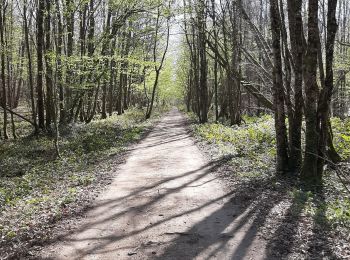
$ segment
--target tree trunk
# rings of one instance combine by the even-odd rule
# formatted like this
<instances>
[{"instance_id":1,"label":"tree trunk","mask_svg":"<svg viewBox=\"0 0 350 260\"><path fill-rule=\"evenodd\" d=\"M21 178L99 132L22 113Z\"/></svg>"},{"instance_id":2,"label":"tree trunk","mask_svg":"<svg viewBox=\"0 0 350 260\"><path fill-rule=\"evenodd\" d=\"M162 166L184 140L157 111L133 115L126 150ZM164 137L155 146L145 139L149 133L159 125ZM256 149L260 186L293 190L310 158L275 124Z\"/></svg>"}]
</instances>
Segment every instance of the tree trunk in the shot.
<instances>
[{"instance_id":1,"label":"tree trunk","mask_svg":"<svg viewBox=\"0 0 350 260\"><path fill-rule=\"evenodd\" d=\"M32 113L32 118L34 125L36 134L38 131L37 120L35 103L34 90L33 75L32 62L30 46L29 39L29 31L27 19L27 1L25 0L24 2L23 13L25 36L25 42L27 55L28 63L28 75L30 92L30 96Z\"/></svg>"},{"instance_id":2,"label":"tree trunk","mask_svg":"<svg viewBox=\"0 0 350 260\"><path fill-rule=\"evenodd\" d=\"M308 21L308 30L307 53L305 59L305 117L306 125L305 148L304 160L301 175L303 179L314 180L318 180L320 177L317 172L318 150L319 136L317 128L317 107L318 95L317 72L318 44L318 0L309 0Z\"/></svg>"},{"instance_id":3,"label":"tree trunk","mask_svg":"<svg viewBox=\"0 0 350 260\"><path fill-rule=\"evenodd\" d=\"M160 73L163 67L165 59L166 54L168 50L169 45L170 31L169 17L168 16L166 23L167 28L166 43L165 50L164 48L163 54L160 60L160 64L155 66L156 77L153 86L151 99L148 110L147 109L146 115L146 119L149 119L151 116L153 108L155 96L158 84ZM158 37L160 23L160 9L158 6L158 11L156 25L156 31L154 40L153 51L153 60L155 64L157 61L157 45L159 40Z\"/></svg>"},{"instance_id":4,"label":"tree trunk","mask_svg":"<svg viewBox=\"0 0 350 260\"><path fill-rule=\"evenodd\" d=\"M67 45L66 49L67 57L67 74L65 84L66 91L65 92L65 98L66 96L65 103L65 107L69 110L65 112L67 113L68 112L72 115L74 114L73 108L75 101L76 100L72 100L72 95L71 86L73 82L73 77L72 68L70 64L70 58L71 58L73 54L74 42L74 7L72 1L73 0L66 0L66 5L65 16L67 35ZM72 120L74 116L71 116L70 117L65 120Z\"/></svg>"},{"instance_id":5,"label":"tree trunk","mask_svg":"<svg viewBox=\"0 0 350 260\"><path fill-rule=\"evenodd\" d=\"M215 53L214 62L214 89L215 109L215 119L217 123L219 119L218 100L218 55L219 54ZM218 35L217 28L216 15L215 0L211 0L213 16L212 18L213 20L215 47L215 49L218 49Z\"/></svg>"},{"instance_id":6,"label":"tree trunk","mask_svg":"<svg viewBox=\"0 0 350 260\"><path fill-rule=\"evenodd\" d=\"M39 0L38 4L37 15L37 85L36 89L37 95L37 103L38 121L38 125L40 129L44 129L45 127L44 103L43 82L44 65L43 63L44 41L44 22L45 4L44 0Z\"/></svg>"},{"instance_id":7,"label":"tree trunk","mask_svg":"<svg viewBox=\"0 0 350 260\"><path fill-rule=\"evenodd\" d=\"M7 126L7 120L8 122L6 106L7 108L7 92L6 87L5 66L5 41L4 37L5 19L5 6L3 5L3 1L1 1L0 4L0 46L2 51L0 56L1 60L1 67L0 74L1 72L2 93L2 100L0 101L3 108L3 129L4 139L8 139Z\"/></svg>"},{"instance_id":8,"label":"tree trunk","mask_svg":"<svg viewBox=\"0 0 350 260\"><path fill-rule=\"evenodd\" d=\"M46 86L46 125L47 129L51 129L51 124L54 117L53 84L53 73L50 59L51 51L51 39L50 41L51 33L51 14L50 16L51 8L51 0L46 0L45 27L45 54L46 72L45 76Z\"/></svg>"},{"instance_id":9,"label":"tree trunk","mask_svg":"<svg viewBox=\"0 0 350 260\"><path fill-rule=\"evenodd\" d=\"M63 33L64 35L60 7L60 1L56 0L55 4L56 8L57 21L58 25L57 26L58 31L57 40L56 52L57 60L57 85L59 92L59 122L61 123L65 122L66 118L65 104L63 103L65 102L64 98L65 94L64 93L62 67L62 59L61 59L63 43ZM57 116L57 110L56 112L56 118Z\"/></svg>"},{"instance_id":10,"label":"tree trunk","mask_svg":"<svg viewBox=\"0 0 350 260\"><path fill-rule=\"evenodd\" d=\"M321 90L318 109L319 131L319 146L318 171L318 176L322 176L324 164L328 154L327 149L328 144L332 141L329 134L329 115L330 105L332 94L334 87L333 81L334 79L333 67L335 38L338 27L336 18L336 14L337 0L328 0L327 27L326 52L326 72L324 88Z\"/></svg>"},{"instance_id":11,"label":"tree trunk","mask_svg":"<svg viewBox=\"0 0 350 260\"><path fill-rule=\"evenodd\" d=\"M301 138L301 132L303 112L303 92L302 90L303 80L303 24L301 10L302 12L302 0L288 0L288 7L289 29L291 46L291 50L293 59L294 83L294 110L293 117L289 118L290 124L290 164L291 170L296 170L300 168L302 161Z\"/></svg>"},{"instance_id":12,"label":"tree trunk","mask_svg":"<svg viewBox=\"0 0 350 260\"><path fill-rule=\"evenodd\" d=\"M206 123L208 120L208 90L207 79L208 69L206 51L206 25L205 8L205 4L203 0L201 0L198 5L197 16L198 14L198 42L199 62L200 66L199 70L200 74L199 80L200 96L200 123Z\"/></svg>"},{"instance_id":13,"label":"tree trunk","mask_svg":"<svg viewBox=\"0 0 350 260\"><path fill-rule=\"evenodd\" d=\"M277 153L277 158L276 169L278 173L284 173L288 168L288 155L287 148L288 150L287 134L285 120L285 112L284 107L285 103L284 96L283 78L281 54L281 27L280 20L279 5L278 0L271 0L270 5L271 22L272 38L272 46L274 63L273 72L273 90L275 113L275 127L276 131Z\"/></svg>"}]
</instances>

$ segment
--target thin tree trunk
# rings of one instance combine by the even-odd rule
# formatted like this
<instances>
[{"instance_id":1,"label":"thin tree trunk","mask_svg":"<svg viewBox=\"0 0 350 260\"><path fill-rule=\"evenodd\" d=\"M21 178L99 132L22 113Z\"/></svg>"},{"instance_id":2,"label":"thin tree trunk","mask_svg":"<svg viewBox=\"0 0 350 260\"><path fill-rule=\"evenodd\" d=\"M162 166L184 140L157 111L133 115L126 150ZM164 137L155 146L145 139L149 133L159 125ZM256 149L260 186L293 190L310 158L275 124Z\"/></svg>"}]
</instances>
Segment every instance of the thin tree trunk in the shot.
<instances>
[{"instance_id":1,"label":"thin tree trunk","mask_svg":"<svg viewBox=\"0 0 350 260\"><path fill-rule=\"evenodd\" d=\"M197 17L198 15L198 42L199 62L200 66L199 70L200 74L199 80L200 94L199 92L200 98L200 123L206 123L208 119L208 92L207 77L208 71L206 51L206 29L205 4L203 0L201 0L198 4Z\"/></svg>"},{"instance_id":2,"label":"thin tree trunk","mask_svg":"<svg viewBox=\"0 0 350 260\"><path fill-rule=\"evenodd\" d=\"M44 97L43 88L43 82L44 66L43 62L44 42L44 22L45 4L44 0L39 0L38 4L37 15L37 85L36 89L37 95L37 103L38 121L38 125L40 129L44 129L45 127Z\"/></svg>"},{"instance_id":3,"label":"thin tree trunk","mask_svg":"<svg viewBox=\"0 0 350 260\"><path fill-rule=\"evenodd\" d=\"M164 64L166 54L168 50L169 45L170 31L170 24L169 18L167 18L166 27L167 25L166 45L162 56L159 65L155 65L156 78L155 79L153 86L151 99L149 107L146 113L146 119L149 119L151 116L153 108L155 96L158 84L159 78L159 76ZM157 45L159 38L158 40L159 27L160 13L160 9L158 6L158 12L156 26L156 30L153 49L153 60L156 64L157 60Z\"/></svg>"},{"instance_id":4,"label":"thin tree trunk","mask_svg":"<svg viewBox=\"0 0 350 260\"><path fill-rule=\"evenodd\" d=\"M214 63L214 88L215 108L215 119L217 123L219 119L218 100L218 57L217 52L215 52ZM215 0L211 0L213 16L212 18L213 20L215 47L215 49L218 49L218 35L217 28L216 15Z\"/></svg>"},{"instance_id":5,"label":"thin tree trunk","mask_svg":"<svg viewBox=\"0 0 350 260\"><path fill-rule=\"evenodd\" d=\"M50 129L52 121L54 117L54 113L53 90L53 74L52 67L50 59L51 51L51 14L50 16L51 8L51 0L46 0L45 27L45 54L46 72L45 76L46 86L46 125L47 129Z\"/></svg>"},{"instance_id":6,"label":"thin tree trunk","mask_svg":"<svg viewBox=\"0 0 350 260\"><path fill-rule=\"evenodd\" d=\"M329 0L328 3L327 26L326 53L326 74L324 87L321 91L320 96L318 110L318 116L320 123L319 146L318 171L317 169L318 176L322 176L323 172L323 167L325 162L324 158L328 157L327 156L327 149L328 143L332 141L329 134L329 114L331 98L334 87L334 82L333 84L334 76L333 69L334 51L334 47L336 34L338 27L336 18L336 14L337 0Z\"/></svg>"},{"instance_id":7,"label":"thin tree trunk","mask_svg":"<svg viewBox=\"0 0 350 260\"><path fill-rule=\"evenodd\" d=\"M0 56L1 60L1 73L2 93L2 97L1 104L4 109L3 110L3 133L4 139L8 139L7 126L7 120L8 122L6 106L7 108L7 91L6 87L5 66L5 41L4 37L5 17L5 8L4 3L2 0L0 3L0 46L2 51Z\"/></svg>"},{"instance_id":8,"label":"thin tree trunk","mask_svg":"<svg viewBox=\"0 0 350 260\"><path fill-rule=\"evenodd\" d=\"M56 50L57 62L57 86L59 90L59 122L61 123L65 122L66 118L65 104L63 103L65 102L64 97L65 96L64 91L63 83L62 66L62 59L61 59L63 43L63 27L60 8L60 1L56 0L55 4L56 6L57 25L58 29L57 42ZM57 116L57 111L56 113L56 118Z\"/></svg>"},{"instance_id":9,"label":"thin tree trunk","mask_svg":"<svg viewBox=\"0 0 350 260\"><path fill-rule=\"evenodd\" d=\"M35 133L38 133L37 117L36 110L35 102L34 89L33 77L32 60L30 47L29 38L29 31L27 19L27 0L25 0L23 9L24 11L24 21L25 41L26 48L28 63L28 74L30 93L31 104L32 112L32 118L34 125L35 129Z\"/></svg>"},{"instance_id":10,"label":"thin tree trunk","mask_svg":"<svg viewBox=\"0 0 350 260\"><path fill-rule=\"evenodd\" d=\"M72 115L74 114L73 107L75 102L72 98L71 84L73 83L73 76L71 67L70 62L70 58L71 58L73 54L74 36L74 12L72 4L72 0L66 0L66 5L65 16L67 35L67 73L65 85L66 89L65 94L66 99L65 100L65 107L70 109L70 114ZM72 116L67 120L72 120L74 116Z\"/></svg>"}]
</instances>

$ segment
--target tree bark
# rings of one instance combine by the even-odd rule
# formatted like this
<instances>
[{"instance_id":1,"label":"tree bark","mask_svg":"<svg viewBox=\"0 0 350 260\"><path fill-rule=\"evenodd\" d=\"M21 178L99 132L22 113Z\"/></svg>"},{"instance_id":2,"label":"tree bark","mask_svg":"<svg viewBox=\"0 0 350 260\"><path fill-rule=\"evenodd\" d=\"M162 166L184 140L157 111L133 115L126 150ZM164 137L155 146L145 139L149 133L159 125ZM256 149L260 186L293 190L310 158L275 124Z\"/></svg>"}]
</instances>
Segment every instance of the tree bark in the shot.
<instances>
[{"instance_id":1,"label":"tree bark","mask_svg":"<svg viewBox=\"0 0 350 260\"><path fill-rule=\"evenodd\" d=\"M167 53L169 45L170 31L170 23L169 18L168 16L166 23L167 28L166 39L166 45L161 58L160 60L160 64L159 65L155 65L155 69L156 77L153 85L151 99L148 110L146 113L146 119L149 119L151 116L154 104L154 101L156 92L158 85L160 73L163 67L165 59L165 57ZM156 25L156 31L154 40L153 53L153 60L155 64L157 61L157 45L159 40L158 38L160 22L160 7L158 7L158 11Z\"/></svg>"},{"instance_id":2,"label":"tree bark","mask_svg":"<svg viewBox=\"0 0 350 260\"><path fill-rule=\"evenodd\" d=\"M317 173L318 171L318 176L322 176L324 164L328 154L327 149L328 144L332 141L329 132L330 129L328 127L330 126L329 119L330 105L332 94L334 87L334 82L333 84L334 76L333 69L334 51L334 47L336 34L338 27L336 17L337 0L328 0L327 25L326 53L326 73L324 87L321 91L319 101L318 112L319 128L319 151L318 166Z\"/></svg>"},{"instance_id":3,"label":"tree bark","mask_svg":"<svg viewBox=\"0 0 350 260\"><path fill-rule=\"evenodd\" d=\"M46 128L49 129L51 128L51 124L53 119L54 119L54 112L53 89L53 72L50 58L51 52L51 13L50 15L51 9L51 0L46 0L45 26L45 52L46 74L45 73L46 88Z\"/></svg>"},{"instance_id":4,"label":"tree bark","mask_svg":"<svg viewBox=\"0 0 350 260\"><path fill-rule=\"evenodd\" d=\"M199 92L200 98L200 123L206 123L208 120L208 86L207 79L208 69L206 51L206 26L205 7L206 9L205 2L202 0L198 4L197 16L198 20L198 47L200 67L199 69L200 75L199 80L200 94Z\"/></svg>"},{"instance_id":5,"label":"tree bark","mask_svg":"<svg viewBox=\"0 0 350 260\"><path fill-rule=\"evenodd\" d=\"M60 2L61 1L57 0L55 2L56 9L57 23L57 30L58 30L56 51L57 61L57 85L59 93L59 121L60 123L64 123L66 119L65 103L65 96L63 84L62 61L61 57L62 53L63 41L63 34L64 34L62 21L60 7ZM56 115L57 117L57 113L56 111Z\"/></svg>"},{"instance_id":6,"label":"tree bark","mask_svg":"<svg viewBox=\"0 0 350 260\"><path fill-rule=\"evenodd\" d=\"M296 170L300 168L302 163L301 136L301 132L303 112L303 90L302 92L303 83L303 23L301 11L302 11L302 0L288 0L289 35L290 34L291 49L293 60L294 82L294 112L292 118L289 118L290 126L290 166L292 170Z\"/></svg>"},{"instance_id":7,"label":"tree bark","mask_svg":"<svg viewBox=\"0 0 350 260\"><path fill-rule=\"evenodd\" d=\"M43 61L44 45L44 22L45 4L44 0L39 0L38 4L37 13L37 69L37 84L36 88L37 96L37 103L38 121L38 125L40 129L44 129L45 127L44 95L43 90L43 83L44 65Z\"/></svg>"},{"instance_id":8,"label":"tree bark","mask_svg":"<svg viewBox=\"0 0 350 260\"><path fill-rule=\"evenodd\" d=\"M317 180L321 177L318 174L317 170L319 135L317 127L317 106L318 96L317 71L318 45L318 0L309 0L308 21L308 29L307 52L305 59L305 118L306 124L305 147L305 152L301 175L303 179L313 180Z\"/></svg>"},{"instance_id":9,"label":"tree bark","mask_svg":"<svg viewBox=\"0 0 350 260\"><path fill-rule=\"evenodd\" d=\"M0 54L1 62L1 73L2 93L2 97L1 104L4 109L3 110L3 133L4 139L8 139L7 127L8 117L6 108L7 106L7 91L6 87L5 66L5 41L4 37L5 17L5 7L2 0L1 0L0 5L0 38L1 56Z\"/></svg>"},{"instance_id":10,"label":"tree bark","mask_svg":"<svg viewBox=\"0 0 350 260\"><path fill-rule=\"evenodd\" d=\"M29 82L28 80L30 91L30 95L32 114L32 118L35 129L35 133L39 132L38 131L37 120L36 108L35 104L33 76L32 61L30 46L29 37L29 31L27 19L27 1L25 0L24 3L23 11L24 19L25 41L27 57L28 61L28 76Z\"/></svg>"},{"instance_id":11,"label":"tree bark","mask_svg":"<svg viewBox=\"0 0 350 260\"><path fill-rule=\"evenodd\" d=\"M284 108L285 104L284 95L283 79L281 52L281 29L279 9L279 5L278 0L271 0L270 3L271 27L272 33L272 47L274 64L273 71L273 90L275 113L275 122L277 150L276 169L278 173L284 173L288 168L288 155L287 148L288 150L287 133L285 121L285 112Z\"/></svg>"}]
</instances>

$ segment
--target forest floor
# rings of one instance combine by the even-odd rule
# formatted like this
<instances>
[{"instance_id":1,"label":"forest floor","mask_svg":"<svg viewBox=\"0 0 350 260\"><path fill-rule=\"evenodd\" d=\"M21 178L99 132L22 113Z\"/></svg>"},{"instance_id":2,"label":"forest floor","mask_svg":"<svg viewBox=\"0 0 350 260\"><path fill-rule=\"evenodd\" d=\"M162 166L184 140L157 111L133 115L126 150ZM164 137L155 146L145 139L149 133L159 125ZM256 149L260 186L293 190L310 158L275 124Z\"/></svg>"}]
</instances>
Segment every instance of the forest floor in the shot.
<instances>
[{"instance_id":1,"label":"forest floor","mask_svg":"<svg viewBox=\"0 0 350 260\"><path fill-rule=\"evenodd\" d=\"M252 218L250 208L242 202L241 192L225 186L216 173L223 160L208 161L198 148L189 133L185 117L176 110L171 110L142 142L132 148L126 163L122 165L108 189L97 198L84 218L69 232L60 236L58 241L47 247L40 253L40 257L46 259L244 259L264 259L265 241L257 236L257 228Z\"/></svg>"},{"instance_id":2,"label":"forest floor","mask_svg":"<svg viewBox=\"0 0 350 260\"><path fill-rule=\"evenodd\" d=\"M70 148L83 143L83 157L89 166L88 173L81 163L67 175L60 172L61 166L57 167L60 178L54 178L57 174L42 175L45 168L37 170L29 176L37 174L52 182L52 193L39 191L37 197L23 196L10 189L6 190L8 204L5 208L11 208L0 215L0 230L6 239L0 246L9 244L22 254L11 258L36 259L227 259L349 259L350 255L350 198L331 169L326 170L323 187L306 187L293 176L276 176L274 172L274 141L273 120L269 115L256 118L245 118L245 123L238 128L212 123L201 125L174 109L153 126L150 132L143 130L156 121L144 122L132 120L133 124L121 127L121 121L131 121L122 117L97 123L66 141ZM348 131L349 122L334 121L336 146L344 159L349 153ZM27 224L31 243L24 244L28 236L20 236L20 224ZM147 133L139 143L129 146L124 153L120 150L133 140L138 140L143 132ZM95 150L97 145L103 153L87 153L89 149ZM15 163L14 158L3 171L9 175L11 163ZM36 232L29 231L29 227L38 227ZM52 216L52 207L58 214ZM115 144L115 132L119 141ZM27 193L33 194L31 188ZM45 224L38 225L39 220Z\"/></svg>"},{"instance_id":3,"label":"forest floor","mask_svg":"<svg viewBox=\"0 0 350 260\"><path fill-rule=\"evenodd\" d=\"M103 120L98 118L89 124L79 123L74 123L61 128L59 142L61 158L57 158L54 146L53 137L47 134L32 135L33 128L28 123L21 121L16 122L18 139L0 140L0 259L18 259L24 255L26 260L41 245L54 237L62 230L66 230L82 214L95 198L101 192L110 184L119 166L123 164L128 154L127 148L144 137L153 127L163 113L162 109L155 109L152 120L145 120L145 113L140 109L129 109L125 114L113 116Z\"/></svg>"},{"instance_id":4,"label":"forest floor","mask_svg":"<svg viewBox=\"0 0 350 260\"><path fill-rule=\"evenodd\" d=\"M244 198L240 202L249 208L249 216L258 230L258 235L266 241L265 259L350 259L350 194L343 184L350 188L350 119L332 118L332 126L334 137L334 145L344 161L337 166L338 173L331 167L327 167L324 174L322 183L317 185L301 182L296 173L281 175L275 175L275 142L274 121L272 115L244 116L241 126L230 126L212 121L206 124L198 124L195 114L188 113L191 122L190 127L192 134L197 138L197 146L213 161L222 158L226 158L217 172L227 185L237 192Z\"/></svg>"}]
</instances>

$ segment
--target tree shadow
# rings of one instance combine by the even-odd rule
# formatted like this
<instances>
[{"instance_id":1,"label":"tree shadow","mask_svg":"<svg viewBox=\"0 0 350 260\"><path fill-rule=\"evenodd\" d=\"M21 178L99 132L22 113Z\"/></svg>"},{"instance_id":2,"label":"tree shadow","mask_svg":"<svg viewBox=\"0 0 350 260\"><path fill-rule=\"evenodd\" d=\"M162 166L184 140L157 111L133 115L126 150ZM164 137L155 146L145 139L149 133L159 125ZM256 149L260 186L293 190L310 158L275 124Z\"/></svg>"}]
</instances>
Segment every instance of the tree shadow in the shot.
<instances>
[{"instance_id":1,"label":"tree shadow","mask_svg":"<svg viewBox=\"0 0 350 260\"><path fill-rule=\"evenodd\" d=\"M140 188L127 195L114 200L102 201L93 206L92 210L97 211L101 208L107 212L111 209L114 208L123 203L127 200L136 198L152 190L155 190L165 184L181 178L188 178L188 176L194 176L180 186L172 188L168 188L163 192L145 203L132 207L128 207L121 211L111 215L107 213L96 221L87 225L83 225L80 227L71 231L58 236L48 241L48 244L60 241L74 242L74 239L70 238L71 234L82 233L90 229L96 228L99 225L109 221L114 220L128 212L133 212L136 214L143 212L161 200L172 194L175 194L186 187L201 186L214 180L210 179L207 181L200 181L203 179L209 174L217 169L227 158L224 159L215 161L216 162L211 162L203 166L198 169L175 176L166 178L151 185L147 185ZM97 238L90 238L86 240L104 240L104 243L100 243L99 246L93 247L88 250L82 255L80 257L90 254L105 247L110 243L117 241L121 239L136 235L173 219L206 207L211 204L219 201L231 195L231 192L221 197L216 198L209 202L196 208L190 210L181 214L177 214L154 223L146 228L134 230L128 234L115 234Z\"/></svg>"},{"instance_id":2,"label":"tree shadow","mask_svg":"<svg viewBox=\"0 0 350 260\"><path fill-rule=\"evenodd\" d=\"M277 258L284 259L290 254L296 241L295 236L297 235L299 224L302 219L302 213L305 207L307 200L306 190L301 190L300 192L298 191L293 194L293 199L290 206L288 207L284 216L278 227L273 234L267 245L266 256L267 259L273 258Z\"/></svg>"},{"instance_id":3,"label":"tree shadow","mask_svg":"<svg viewBox=\"0 0 350 260\"><path fill-rule=\"evenodd\" d=\"M299 224L303 222L305 217L303 213L311 191L315 194L312 198L318 210L314 220L319 222L314 227L309 243L308 258L313 259L320 259L327 257L336 258L333 254L328 242L325 213L323 189L318 189L316 194L315 188L306 187L287 181L277 188L271 187L271 183L276 182L276 177L272 176L263 180L253 179L243 183L219 197L210 200L203 204L180 213L165 217L145 227L134 229L126 233L116 233L105 235L101 237L86 237L85 241L96 241L91 246L79 251L79 255L74 259L79 259L92 254L116 253L120 250L129 249L133 253L134 247L110 249L110 245L114 244L121 240L136 237L158 226L166 224L174 219L197 212L217 203L222 203L220 207L197 223L180 232L165 230L163 235L172 239L164 245L164 250L160 251L158 255L151 255L150 259L195 259L204 255L203 259L221 259L222 255L227 259L250 259L259 245L255 241L259 235L260 228L264 225L274 207L285 200L287 193L294 188L302 188L294 196L283 217L271 239L267 241L265 254L258 259L285 259L289 257L292 249L299 246L297 237ZM215 172L232 157L226 157L207 164L200 168L177 176L164 179L152 185L142 187L127 195L115 200L103 202L96 207L106 207L112 209L129 198L137 197L147 192L158 188L163 184L192 175L193 177L178 187L168 188L161 194L135 207L126 208L122 211L102 218L95 222L84 225L50 241L52 243L59 241L71 244L84 241L80 238L76 239L72 234L80 233L96 228L100 225L116 219L128 212L132 212L136 215L146 211L159 201L186 188L200 186L214 181L217 177L207 179L207 175ZM153 242L145 243L141 241L137 251L146 251L150 248L154 247Z\"/></svg>"},{"instance_id":4,"label":"tree shadow","mask_svg":"<svg viewBox=\"0 0 350 260\"><path fill-rule=\"evenodd\" d=\"M260 229L269 218L271 213L277 205L285 202L287 193L295 187L300 188L296 183L281 178L276 180L283 184L275 188L271 184L276 182L275 176L265 177L261 179L251 179L237 184L221 195L210 199L205 202L156 220L146 226L137 226L129 231L121 232L108 232L98 237L89 235L80 237L79 235L102 226L122 218L128 213L133 216L143 215L169 196L173 196L188 188L200 187L215 181L217 176L207 176L220 170L233 156L221 158L196 169L173 176L165 178L148 185L144 182L142 186L123 196L110 200L104 200L98 201L89 212L90 216L96 216L95 220L82 225L51 240L49 243L62 242L71 246L76 252L76 256L70 259L80 259L90 255L107 253L116 254L122 250L129 250L133 254L138 254L132 246L114 247L116 243L126 239L137 239L144 234L162 225L166 226L172 221L193 214L197 214L204 210L206 211L205 215L197 222L180 230L166 230L158 236L166 237L164 244L156 246L163 248L149 257L153 259L224 259L244 259L255 258L255 249L259 254L266 247L264 255L256 256L260 259L284 259L288 257L294 248L298 246L298 230L305 217L303 213L307 205L309 188L304 187L294 195L290 204L285 207L286 211L277 226L272 237L265 243L257 242ZM169 134L169 130L182 126L184 122L178 124L162 125L157 133L148 135L154 141L146 142L140 149L157 146L186 139L186 130L175 135ZM310 244L309 255L314 259L318 259L325 255L331 255L331 250L325 249L327 240L319 240L320 233L315 224ZM318 209L316 219L325 221L324 197L315 197L315 203ZM137 250L143 250L145 254L149 247L153 247L153 242L135 241L140 244ZM182 178L181 184L165 188L161 187ZM75 243L91 243L88 247L80 248L75 247ZM127 200L141 200L135 205L129 205ZM120 210L112 210L120 206ZM182 149L179 145L175 149ZM149 193L156 194L149 197ZM147 201L140 201L146 197ZM162 140L155 143L158 138ZM259 249L259 245L265 247ZM123 259L129 256L125 255Z\"/></svg>"},{"instance_id":5,"label":"tree shadow","mask_svg":"<svg viewBox=\"0 0 350 260\"><path fill-rule=\"evenodd\" d=\"M196 259L197 257L205 259L246 259L244 258L252 259L252 252L259 249L260 244L255 242L258 236L259 228L264 223L275 203L280 202L283 198L280 192L263 188L271 183L273 177L260 181L252 180L237 188L235 188L234 192L230 198L222 207L191 227L187 232L188 236L179 236L173 240L163 253L154 259ZM260 189L255 189L257 186L257 182L259 182ZM209 226L211 232L206 232Z\"/></svg>"},{"instance_id":6,"label":"tree shadow","mask_svg":"<svg viewBox=\"0 0 350 260\"><path fill-rule=\"evenodd\" d=\"M259 228L265 221L274 205L283 199L280 191L265 189L271 182L274 177L270 179L260 180L251 180L234 189L227 192L223 195L198 206L162 219L151 224L146 227L133 230L127 233L121 234L111 234L96 238L90 236L84 240L89 241L98 241L98 243L89 247L79 251L78 259L96 253L102 253L109 252L116 253L118 249L109 249L109 246L121 240L133 237L141 234L156 227L167 223L172 220L207 208L217 203L222 203L220 207L202 220L189 228L184 232L164 232L164 236L175 237L168 244L160 255L150 257L153 259L193 259L204 253L211 259L215 258L223 253L233 259L242 259L251 254L251 249L255 247L254 240L258 235ZM93 223L90 223L55 239L70 244L83 241L79 237L78 240L70 235L84 232L90 229L96 228L101 224L114 220L126 213L131 211L138 215L143 212L159 201L188 187L199 186L214 180L212 178L199 184L196 183L202 180L209 174L218 170L229 158L225 158L208 164L197 170L185 173L175 178L167 179L148 187L144 187L128 195L132 197L142 194L146 190L157 188L161 183L165 183L178 178L182 178L189 175L195 176L178 187L168 189L162 194L150 200L135 207L129 208L117 213L104 217ZM116 207L120 203L126 199L126 196L118 200L105 202L104 207L107 203L110 208ZM139 250L148 246L149 245L141 245ZM259 182L259 187L257 190L257 182ZM197 172L204 170L201 174Z\"/></svg>"},{"instance_id":7,"label":"tree shadow","mask_svg":"<svg viewBox=\"0 0 350 260\"><path fill-rule=\"evenodd\" d=\"M329 224L326 217L326 204L324 198L324 190L323 186L301 183L299 184L294 184L293 197L290 205L287 209L278 227L273 234L268 243L266 249L266 259L287 259L288 257L312 259L337 259L329 244ZM314 217L309 216L311 208L310 203L317 209Z\"/></svg>"},{"instance_id":8,"label":"tree shadow","mask_svg":"<svg viewBox=\"0 0 350 260\"><path fill-rule=\"evenodd\" d=\"M315 191L315 195L313 198L313 202L316 207L316 212L313 219L314 223L312 231L312 235L310 239L309 245L308 252L310 259L323 259L326 257L330 259L338 259L333 250L331 244L332 244L330 240L332 239L330 233L331 229L331 225L328 220L326 214L327 208L327 204L325 198L325 188L322 183Z\"/></svg>"}]
</instances>

